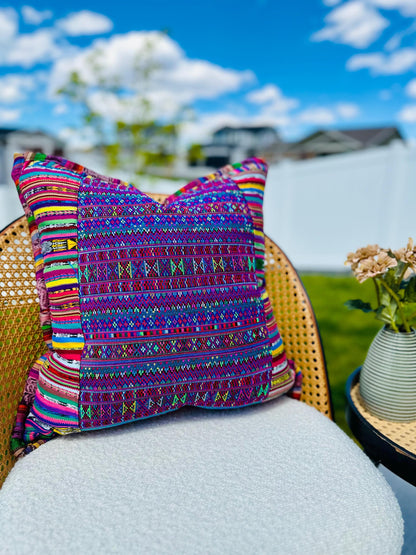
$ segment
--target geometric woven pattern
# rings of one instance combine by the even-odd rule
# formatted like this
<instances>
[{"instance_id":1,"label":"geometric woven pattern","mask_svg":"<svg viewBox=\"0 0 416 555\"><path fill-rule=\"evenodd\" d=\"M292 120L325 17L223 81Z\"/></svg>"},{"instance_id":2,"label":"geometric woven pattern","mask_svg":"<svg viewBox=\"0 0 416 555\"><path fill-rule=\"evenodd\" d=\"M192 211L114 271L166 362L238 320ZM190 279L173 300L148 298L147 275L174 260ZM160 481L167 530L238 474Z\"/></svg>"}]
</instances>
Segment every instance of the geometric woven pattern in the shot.
<instances>
[{"instance_id":1,"label":"geometric woven pattern","mask_svg":"<svg viewBox=\"0 0 416 555\"><path fill-rule=\"evenodd\" d=\"M261 402L283 394L294 385L294 373L287 360L265 288L264 277L264 245L262 205L267 166L259 159L250 159L190 183L161 204L132 186L118 180L101 176L62 158L31 154L16 157L13 173L29 223L35 260L43 332L50 351L36 361L30 372L13 433L13 449L19 457L57 434L111 426L192 405L210 408L229 408Z\"/></svg>"},{"instance_id":2,"label":"geometric woven pattern","mask_svg":"<svg viewBox=\"0 0 416 555\"><path fill-rule=\"evenodd\" d=\"M23 215L0 233L0 335L3 341L3 348L0 353L0 487L16 460L10 448L10 438L15 420L16 408L21 398L30 364L46 350L39 323L39 309L34 270L34 264L27 219ZM332 405L323 351L314 313L306 292L299 277L290 261L281 249L266 236L265 245L265 273L266 285L288 357L293 358L297 368L302 370L302 388L300 400L315 408L328 418L332 418ZM163 202L166 195L151 194L158 202Z\"/></svg>"}]
</instances>

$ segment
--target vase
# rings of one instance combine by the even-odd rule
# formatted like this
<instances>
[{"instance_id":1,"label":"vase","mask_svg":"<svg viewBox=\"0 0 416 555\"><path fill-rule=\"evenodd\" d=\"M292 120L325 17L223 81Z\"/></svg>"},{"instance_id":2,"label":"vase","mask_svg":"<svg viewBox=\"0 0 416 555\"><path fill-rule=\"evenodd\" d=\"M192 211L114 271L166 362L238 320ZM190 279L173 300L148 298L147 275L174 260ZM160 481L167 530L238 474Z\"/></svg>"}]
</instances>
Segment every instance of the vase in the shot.
<instances>
[{"instance_id":1,"label":"vase","mask_svg":"<svg viewBox=\"0 0 416 555\"><path fill-rule=\"evenodd\" d=\"M387 420L403 422L411 421L416 419L416 331L397 333L385 327L378 332L369 349L360 373L360 392L366 406L370 412L379 417Z\"/></svg>"}]
</instances>

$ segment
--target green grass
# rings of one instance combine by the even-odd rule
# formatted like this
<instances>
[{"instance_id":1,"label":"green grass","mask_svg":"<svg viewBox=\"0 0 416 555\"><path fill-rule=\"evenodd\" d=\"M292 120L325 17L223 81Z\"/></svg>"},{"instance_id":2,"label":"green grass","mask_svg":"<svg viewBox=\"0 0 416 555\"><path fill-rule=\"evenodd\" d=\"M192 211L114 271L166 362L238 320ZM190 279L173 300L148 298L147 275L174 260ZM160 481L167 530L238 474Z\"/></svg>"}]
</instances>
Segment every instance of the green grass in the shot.
<instances>
[{"instance_id":1,"label":"green grass","mask_svg":"<svg viewBox=\"0 0 416 555\"><path fill-rule=\"evenodd\" d=\"M302 280L310 298L317 318L326 358L336 422L344 431L351 435L345 419L345 386L348 376L363 362L370 344L378 330L382 327L382 323L376 320L372 314L366 314L360 311L347 309L343 304L349 299L360 298L369 302L374 301L373 283L367 282L360 284L353 277L324 275L302 274Z\"/></svg>"}]
</instances>

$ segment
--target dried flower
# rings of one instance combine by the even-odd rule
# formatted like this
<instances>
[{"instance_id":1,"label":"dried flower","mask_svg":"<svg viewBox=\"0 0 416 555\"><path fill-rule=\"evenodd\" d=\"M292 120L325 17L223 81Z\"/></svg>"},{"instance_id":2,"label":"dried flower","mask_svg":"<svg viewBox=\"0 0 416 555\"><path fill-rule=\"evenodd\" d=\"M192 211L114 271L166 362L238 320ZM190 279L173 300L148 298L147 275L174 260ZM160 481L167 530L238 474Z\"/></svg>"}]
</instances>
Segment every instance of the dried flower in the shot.
<instances>
[{"instance_id":1,"label":"dried flower","mask_svg":"<svg viewBox=\"0 0 416 555\"><path fill-rule=\"evenodd\" d=\"M350 265L352 270L355 271L358 267L359 263L363 260L370 257L376 256L381 250L379 246L376 244L374 245L368 245L365 247L359 248L356 252L352 253L348 253L347 259L343 265Z\"/></svg>"},{"instance_id":2,"label":"dried flower","mask_svg":"<svg viewBox=\"0 0 416 555\"><path fill-rule=\"evenodd\" d=\"M410 265L410 268L414 271L416 271L416 247L414 247L412 238L410 237L406 248L402 248L392 252L397 259L405 263Z\"/></svg>"},{"instance_id":3,"label":"dried flower","mask_svg":"<svg viewBox=\"0 0 416 555\"><path fill-rule=\"evenodd\" d=\"M413 276L415 275L415 270L410 267L405 271L403 278L404 280L408 280L409 279Z\"/></svg>"},{"instance_id":4,"label":"dried flower","mask_svg":"<svg viewBox=\"0 0 416 555\"><path fill-rule=\"evenodd\" d=\"M397 266L397 260L393 258L385 251L381 251L377 256L372 256L360 261L358 266L354 273L358 281L361 283L370 277L373 278L376 276L384 274L388 269Z\"/></svg>"},{"instance_id":5,"label":"dried flower","mask_svg":"<svg viewBox=\"0 0 416 555\"><path fill-rule=\"evenodd\" d=\"M402 248L395 251L388 249L381 248L377 245L370 245L359 249L354 253L349 253L344 264L350 266L360 284L371 277L374 282L377 300L377 306L374 310L370 303L356 299L345 303L350 308L360 309L366 312L372 312L391 329L397 332L402 331L410 332L412 325L416 325L416 312L414 308L416 301L416 249L410 237L406 248Z\"/></svg>"}]
</instances>

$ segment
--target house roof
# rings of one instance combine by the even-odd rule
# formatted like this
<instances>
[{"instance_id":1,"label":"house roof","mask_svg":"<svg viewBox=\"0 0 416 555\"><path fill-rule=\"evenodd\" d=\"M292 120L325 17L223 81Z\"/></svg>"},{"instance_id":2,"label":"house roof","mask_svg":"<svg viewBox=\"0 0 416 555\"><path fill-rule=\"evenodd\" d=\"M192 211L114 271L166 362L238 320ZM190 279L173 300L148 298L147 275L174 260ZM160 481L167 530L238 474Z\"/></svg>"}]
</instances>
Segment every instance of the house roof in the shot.
<instances>
[{"instance_id":1,"label":"house roof","mask_svg":"<svg viewBox=\"0 0 416 555\"><path fill-rule=\"evenodd\" d=\"M0 128L0 142L4 143L6 140L8 135L12 133L19 133L29 135L29 136L34 135L41 135L52 138L57 145L64 145L64 142L59 138L53 135L44 132L40 130L29 130L18 128Z\"/></svg>"},{"instance_id":2,"label":"house roof","mask_svg":"<svg viewBox=\"0 0 416 555\"><path fill-rule=\"evenodd\" d=\"M368 147L374 145L378 145L384 142L390 137L394 135L401 139L403 137L398 128L394 126L387 126L385 127L364 128L350 129L321 129L305 137L301 140L292 144L293 147L307 143L321 135L327 135L333 140L342 141L344 140L357 142L363 147Z\"/></svg>"},{"instance_id":3,"label":"house roof","mask_svg":"<svg viewBox=\"0 0 416 555\"><path fill-rule=\"evenodd\" d=\"M277 136L277 132L275 128L271 126L234 126L236 127L229 126L225 126L218 129L214 132L214 135L218 134L217 133L226 131L230 130L235 131L235 130L248 131L255 133L260 133L266 131L271 131L275 133Z\"/></svg>"},{"instance_id":4,"label":"house roof","mask_svg":"<svg viewBox=\"0 0 416 555\"><path fill-rule=\"evenodd\" d=\"M52 136L40 130L30 130L18 128L0 128L0 136L1 138L5 137L11 133L22 133L31 135L35 134L37 135Z\"/></svg>"},{"instance_id":5,"label":"house roof","mask_svg":"<svg viewBox=\"0 0 416 555\"><path fill-rule=\"evenodd\" d=\"M18 129L16 128L0 128L0 137L3 137L9 134L10 133L18 131Z\"/></svg>"},{"instance_id":6,"label":"house roof","mask_svg":"<svg viewBox=\"0 0 416 555\"><path fill-rule=\"evenodd\" d=\"M388 127L364 128L354 129L339 130L340 133L346 136L356 140L360 142L366 146L373 144L378 144L382 142L392 135L397 135L401 138L403 138L398 128L394 126Z\"/></svg>"}]
</instances>

